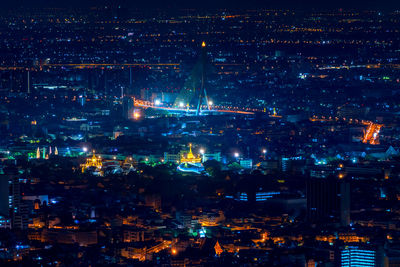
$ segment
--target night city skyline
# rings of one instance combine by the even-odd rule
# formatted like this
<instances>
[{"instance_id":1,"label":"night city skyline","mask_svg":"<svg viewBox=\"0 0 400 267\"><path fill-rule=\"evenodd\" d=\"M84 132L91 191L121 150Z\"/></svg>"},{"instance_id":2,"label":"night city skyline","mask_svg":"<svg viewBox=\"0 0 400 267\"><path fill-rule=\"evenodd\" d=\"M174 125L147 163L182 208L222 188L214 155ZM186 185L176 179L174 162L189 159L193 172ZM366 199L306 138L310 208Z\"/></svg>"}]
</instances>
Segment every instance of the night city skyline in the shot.
<instances>
[{"instance_id":1,"label":"night city skyline","mask_svg":"<svg viewBox=\"0 0 400 267\"><path fill-rule=\"evenodd\" d=\"M244 1L110 1L106 0L38 1L17 0L3 4L0 19L0 266L211 266L400 267L400 3L396 1Z\"/></svg>"},{"instance_id":2,"label":"night city skyline","mask_svg":"<svg viewBox=\"0 0 400 267\"><path fill-rule=\"evenodd\" d=\"M266 0L250 0L246 1L234 0L205 0L201 1L189 0L157 0L143 1L121 0L112 1L108 0L73 0L69 1L57 0L50 1L46 0L28 1L30 0L18 0L10 2L3 2L3 9L40 8L51 8L55 7L62 8L89 8L87 7L118 6L123 8L156 10L170 13L174 11L166 8L173 7L177 9L188 8L194 8L198 10L226 9L281 8L302 10L300 9L330 9L349 8L357 10L367 9L386 10L396 9L400 7L400 2L393 0L383 0L378 2L373 0L346 0L331 1L309 0L284 0L280 1Z\"/></svg>"}]
</instances>

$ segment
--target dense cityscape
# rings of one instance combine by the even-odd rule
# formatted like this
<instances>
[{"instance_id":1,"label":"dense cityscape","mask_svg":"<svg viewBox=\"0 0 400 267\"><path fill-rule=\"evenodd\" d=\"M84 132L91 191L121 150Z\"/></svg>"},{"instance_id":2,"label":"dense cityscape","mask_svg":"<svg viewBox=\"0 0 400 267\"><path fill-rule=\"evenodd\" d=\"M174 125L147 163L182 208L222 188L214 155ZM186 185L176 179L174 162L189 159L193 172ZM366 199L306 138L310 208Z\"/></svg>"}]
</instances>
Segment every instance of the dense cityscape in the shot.
<instances>
[{"instance_id":1,"label":"dense cityscape","mask_svg":"<svg viewBox=\"0 0 400 267\"><path fill-rule=\"evenodd\" d=\"M143 10L111 4L87 8L51 8L45 7L8 9L0 15L0 266L302 266L309 267L324 266L400 266L400 10L352 9L207 9Z\"/></svg>"}]
</instances>

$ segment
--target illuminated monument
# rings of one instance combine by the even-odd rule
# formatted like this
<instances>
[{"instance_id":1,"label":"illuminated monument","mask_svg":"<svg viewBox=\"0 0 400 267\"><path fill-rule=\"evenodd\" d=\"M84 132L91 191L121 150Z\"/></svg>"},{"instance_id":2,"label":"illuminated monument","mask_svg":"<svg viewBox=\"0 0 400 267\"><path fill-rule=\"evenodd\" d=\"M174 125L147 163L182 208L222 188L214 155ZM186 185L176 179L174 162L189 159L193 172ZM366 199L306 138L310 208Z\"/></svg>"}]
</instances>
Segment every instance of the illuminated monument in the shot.
<instances>
[{"instance_id":1,"label":"illuminated monument","mask_svg":"<svg viewBox=\"0 0 400 267\"><path fill-rule=\"evenodd\" d=\"M92 172L95 174L101 175L102 163L101 157L96 157L94 151L92 157L87 159L85 164L81 164L82 172L83 174L86 170L90 169L94 171Z\"/></svg>"},{"instance_id":2,"label":"illuminated monument","mask_svg":"<svg viewBox=\"0 0 400 267\"><path fill-rule=\"evenodd\" d=\"M207 56L206 43L203 41L201 45L201 54L199 59L193 69L190 77L186 82L184 87L175 101L174 106L178 108L189 107L193 100L197 100L195 104L196 106L196 115L200 115L201 111L201 107L204 101L207 106L208 110L210 110L209 102L205 86L206 80L206 74Z\"/></svg>"},{"instance_id":3,"label":"illuminated monument","mask_svg":"<svg viewBox=\"0 0 400 267\"><path fill-rule=\"evenodd\" d=\"M184 154L181 155L180 163L178 167L177 168L178 170L184 172L189 172L200 173L205 170L202 164L202 159L199 154L198 156L193 155L192 148L192 144L189 144L189 151L186 155Z\"/></svg>"},{"instance_id":4,"label":"illuminated monument","mask_svg":"<svg viewBox=\"0 0 400 267\"><path fill-rule=\"evenodd\" d=\"M192 163L194 164L203 162L200 156L196 157L192 152L192 144L189 144L189 151L186 155L186 158L184 154L182 154L180 162L183 163Z\"/></svg>"}]
</instances>

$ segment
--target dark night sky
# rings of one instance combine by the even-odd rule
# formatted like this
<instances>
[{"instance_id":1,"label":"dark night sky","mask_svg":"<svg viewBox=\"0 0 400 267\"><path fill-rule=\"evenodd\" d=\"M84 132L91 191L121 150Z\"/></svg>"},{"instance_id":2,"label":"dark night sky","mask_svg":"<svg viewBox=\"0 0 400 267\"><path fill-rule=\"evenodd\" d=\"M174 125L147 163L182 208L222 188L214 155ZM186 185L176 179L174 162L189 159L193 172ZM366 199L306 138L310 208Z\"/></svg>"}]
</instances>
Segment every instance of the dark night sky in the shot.
<instances>
[{"instance_id":1,"label":"dark night sky","mask_svg":"<svg viewBox=\"0 0 400 267\"><path fill-rule=\"evenodd\" d=\"M89 0L15 0L11 1L7 0L0 0L2 7L62 7L82 7L108 5L120 5L124 7L132 7L157 9L178 8L252 8L258 7L299 8L316 8L320 9L329 8L375 8L385 10L391 10L396 8L400 8L400 0L318 0L258 0L171 0Z\"/></svg>"}]
</instances>

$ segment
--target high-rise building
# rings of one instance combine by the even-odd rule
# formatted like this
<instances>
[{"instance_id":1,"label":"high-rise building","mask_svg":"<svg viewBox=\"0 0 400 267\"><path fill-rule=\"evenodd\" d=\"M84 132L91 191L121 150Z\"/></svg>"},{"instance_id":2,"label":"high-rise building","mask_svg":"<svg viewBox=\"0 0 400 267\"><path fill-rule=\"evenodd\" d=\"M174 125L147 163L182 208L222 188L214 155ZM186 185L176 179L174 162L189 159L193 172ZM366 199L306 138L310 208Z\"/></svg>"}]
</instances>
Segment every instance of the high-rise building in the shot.
<instances>
[{"instance_id":1,"label":"high-rise building","mask_svg":"<svg viewBox=\"0 0 400 267\"><path fill-rule=\"evenodd\" d=\"M377 258L377 254L375 250L370 249L366 249L355 246L350 246L341 250L341 259L340 266L343 267L369 267L380 266L378 263Z\"/></svg>"},{"instance_id":2,"label":"high-rise building","mask_svg":"<svg viewBox=\"0 0 400 267\"><path fill-rule=\"evenodd\" d=\"M32 83L30 70L28 70L26 74L27 75L26 78L26 88L27 94L30 94L31 92L31 87Z\"/></svg>"},{"instance_id":3,"label":"high-rise building","mask_svg":"<svg viewBox=\"0 0 400 267\"><path fill-rule=\"evenodd\" d=\"M134 103L134 99L133 98L129 96L124 96L122 102L122 109L123 117L127 119L129 119L133 118Z\"/></svg>"},{"instance_id":4,"label":"high-rise building","mask_svg":"<svg viewBox=\"0 0 400 267\"><path fill-rule=\"evenodd\" d=\"M11 181L10 188L10 198L11 216L12 228L17 229L27 229L28 226L29 214L28 206L26 204L22 199L19 180L18 176L14 175L11 175L9 179Z\"/></svg>"},{"instance_id":5,"label":"high-rise building","mask_svg":"<svg viewBox=\"0 0 400 267\"><path fill-rule=\"evenodd\" d=\"M321 224L330 223L339 224L344 226L350 224L350 184L346 180L333 177L329 177L327 178L310 178L307 182L307 214L308 220L312 223L323 223Z\"/></svg>"},{"instance_id":6,"label":"high-rise building","mask_svg":"<svg viewBox=\"0 0 400 267\"><path fill-rule=\"evenodd\" d=\"M0 175L0 215L3 216L9 216L9 189L8 176L6 175Z\"/></svg>"},{"instance_id":7,"label":"high-rise building","mask_svg":"<svg viewBox=\"0 0 400 267\"><path fill-rule=\"evenodd\" d=\"M9 187L8 176L6 175L0 175L0 228L10 228L11 226L10 212L9 203Z\"/></svg>"},{"instance_id":8,"label":"high-rise building","mask_svg":"<svg viewBox=\"0 0 400 267\"><path fill-rule=\"evenodd\" d=\"M3 226L8 225L15 229L27 229L29 221L29 212L28 205L22 199L20 185L18 176L18 172L14 169L5 170L6 175L0 175L0 187L1 185L0 194L0 215L2 216L0 222Z\"/></svg>"}]
</instances>

